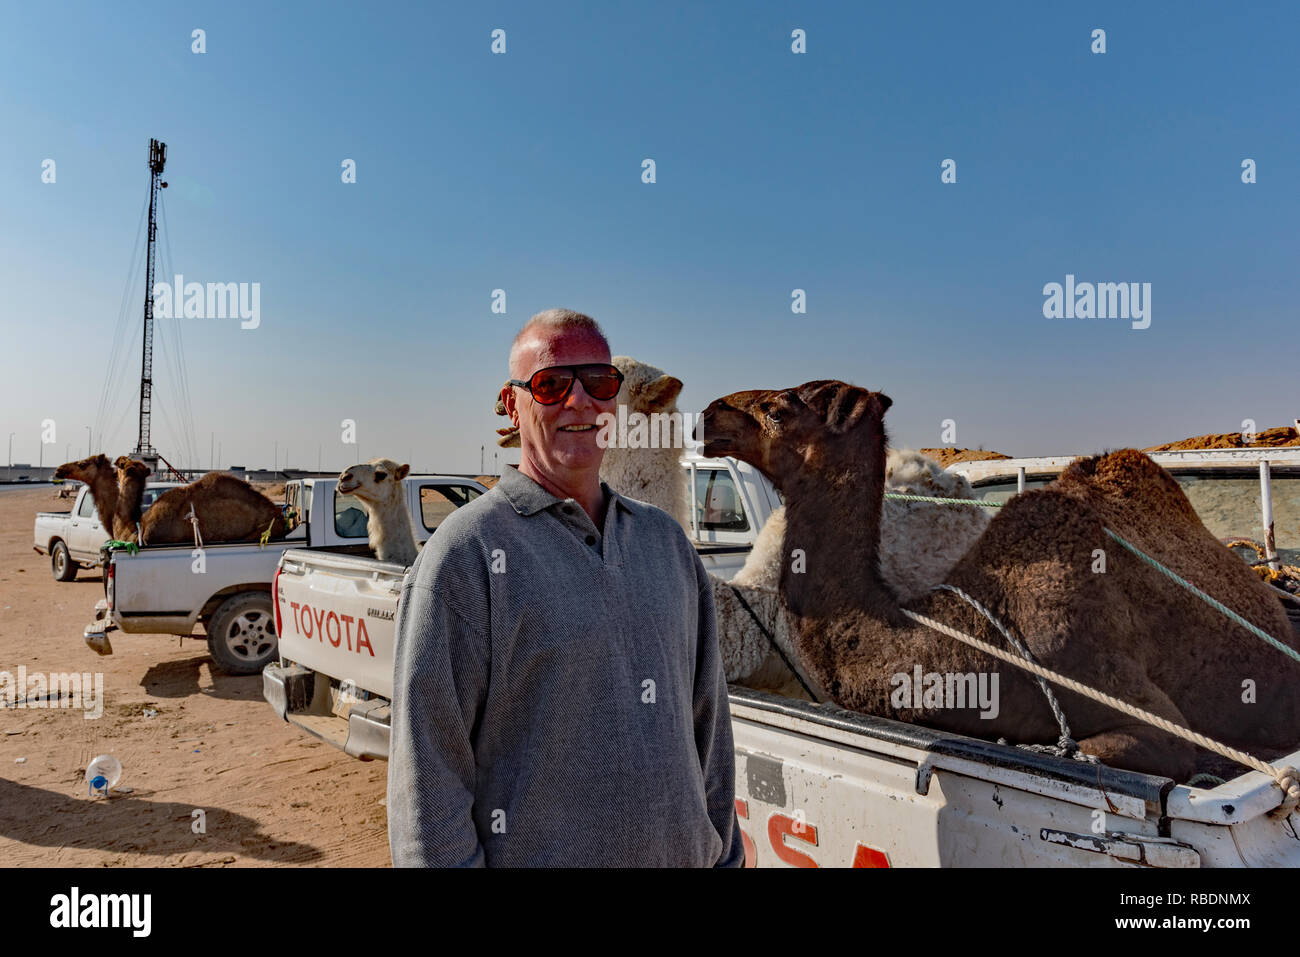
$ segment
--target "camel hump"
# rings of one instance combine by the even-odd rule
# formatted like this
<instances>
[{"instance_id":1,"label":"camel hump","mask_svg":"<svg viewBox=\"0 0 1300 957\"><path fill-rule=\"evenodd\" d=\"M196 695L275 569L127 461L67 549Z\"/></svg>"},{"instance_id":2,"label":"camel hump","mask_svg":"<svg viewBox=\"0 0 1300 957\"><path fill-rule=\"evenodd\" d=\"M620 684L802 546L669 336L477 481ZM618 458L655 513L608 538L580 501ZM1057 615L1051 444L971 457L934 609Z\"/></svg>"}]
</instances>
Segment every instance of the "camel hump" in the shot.
<instances>
[{"instance_id":1,"label":"camel hump","mask_svg":"<svg viewBox=\"0 0 1300 957\"><path fill-rule=\"evenodd\" d=\"M1050 578L1089 580L1094 548L1104 547L1106 540L1102 518L1090 504L1050 486L1026 492L1010 500L997 512L984 532L957 567L982 575L992 569L1005 570L1016 568L1033 578L1041 573ZM1016 581L1015 586L1045 587L1045 582Z\"/></svg>"},{"instance_id":2,"label":"camel hump","mask_svg":"<svg viewBox=\"0 0 1300 957\"><path fill-rule=\"evenodd\" d=\"M1118 508L1129 514L1138 509L1147 521L1185 520L1196 517L1196 513L1176 480L1146 454L1134 449L1125 449L1075 461L1063 471L1055 484L1064 491L1090 499L1100 499L1107 510Z\"/></svg>"}]
</instances>

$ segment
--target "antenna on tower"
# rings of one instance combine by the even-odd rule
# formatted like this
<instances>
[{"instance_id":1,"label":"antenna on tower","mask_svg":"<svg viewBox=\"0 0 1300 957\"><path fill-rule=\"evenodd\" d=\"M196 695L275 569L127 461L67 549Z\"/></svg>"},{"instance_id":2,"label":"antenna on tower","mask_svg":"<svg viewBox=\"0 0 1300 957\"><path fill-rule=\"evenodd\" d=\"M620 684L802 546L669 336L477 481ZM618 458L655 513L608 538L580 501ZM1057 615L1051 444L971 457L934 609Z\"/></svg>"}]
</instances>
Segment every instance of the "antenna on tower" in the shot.
<instances>
[{"instance_id":1,"label":"antenna on tower","mask_svg":"<svg viewBox=\"0 0 1300 957\"><path fill-rule=\"evenodd\" d=\"M151 138L149 158L150 178L150 195L147 246L146 287L144 305L144 319L138 443L131 456L151 463L155 468L159 453L151 445L150 427L151 417L153 333L153 295L157 225L156 218L158 189L167 185L159 181L166 162L166 144Z\"/></svg>"}]
</instances>

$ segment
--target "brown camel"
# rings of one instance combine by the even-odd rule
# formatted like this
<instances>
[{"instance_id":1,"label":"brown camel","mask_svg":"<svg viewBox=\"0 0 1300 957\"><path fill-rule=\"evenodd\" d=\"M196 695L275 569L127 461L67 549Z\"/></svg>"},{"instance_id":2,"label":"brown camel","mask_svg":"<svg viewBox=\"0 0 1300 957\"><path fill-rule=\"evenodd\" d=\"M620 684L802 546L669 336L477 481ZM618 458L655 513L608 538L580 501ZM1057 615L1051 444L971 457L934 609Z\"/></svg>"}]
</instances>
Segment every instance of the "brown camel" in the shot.
<instances>
[{"instance_id":1,"label":"brown camel","mask_svg":"<svg viewBox=\"0 0 1300 957\"><path fill-rule=\"evenodd\" d=\"M151 470L145 463L120 455L115 464L118 478L118 495L114 513L112 533L114 539L126 542L137 543L139 525L141 518L143 492Z\"/></svg>"},{"instance_id":2,"label":"brown camel","mask_svg":"<svg viewBox=\"0 0 1300 957\"><path fill-rule=\"evenodd\" d=\"M1289 646L1295 641L1281 605L1244 565L1211 537L1172 478L1141 453L1127 450L1074 463L1054 485L1019 495L1008 503L945 579L982 603L1025 643L1040 664L1149 711L1268 760L1300 744L1300 665L1209 608L1121 547L1103 531L1109 527ZM883 421L889 397L832 380L817 380L792 389L739 392L714 401L703 414L704 454L737 456L765 472L787 499L786 549L803 548L806 572L783 562L780 591L794 623L796 651L812 676L843 707L965 734L1031 744L1055 740L1060 732L1042 693L1032 676L906 618L877 570L886 439ZM1099 703L1053 687L1081 750L1119 767L1186 780L1198 767L1221 767L1223 759ZM910 608L1000 648L1007 643L981 614L952 592L937 591L912 603ZM998 713L991 718L943 693L951 675L998 675ZM915 668L943 676L939 691L927 676L924 695L902 693Z\"/></svg>"},{"instance_id":3,"label":"brown camel","mask_svg":"<svg viewBox=\"0 0 1300 957\"><path fill-rule=\"evenodd\" d=\"M71 479L85 483L95 504L99 519L105 531L111 534L118 498L118 472L103 453L63 464L54 471L54 479Z\"/></svg>"},{"instance_id":4,"label":"brown camel","mask_svg":"<svg viewBox=\"0 0 1300 957\"><path fill-rule=\"evenodd\" d=\"M193 542L194 532L190 517L191 506L198 520L200 534L204 543L257 541L270 529L270 539L283 539L288 531L281 508L246 482L226 473L213 472L190 484L166 491L152 504L141 520L142 544L153 545Z\"/></svg>"}]
</instances>

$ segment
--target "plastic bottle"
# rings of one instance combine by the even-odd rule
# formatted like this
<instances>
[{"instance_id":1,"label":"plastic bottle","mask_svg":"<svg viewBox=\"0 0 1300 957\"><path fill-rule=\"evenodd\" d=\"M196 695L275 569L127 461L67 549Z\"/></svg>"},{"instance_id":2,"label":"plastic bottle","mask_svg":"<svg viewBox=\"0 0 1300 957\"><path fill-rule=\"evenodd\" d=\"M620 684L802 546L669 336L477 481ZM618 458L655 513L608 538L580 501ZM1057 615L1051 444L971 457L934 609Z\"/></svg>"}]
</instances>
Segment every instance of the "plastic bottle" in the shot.
<instances>
[{"instance_id":1,"label":"plastic bottle","mask_svg":"<svg viewBox=\"0 0 1300 957\"><path fill-rule=\"evenodd\" d=\"M119 760L111 755L99 755L92 760L86 770L86 779L89 785L89 793L93 795L97 791L106 797L109 790L117 784L122 774L122 766Z\"/></svg>"}]
</instances>

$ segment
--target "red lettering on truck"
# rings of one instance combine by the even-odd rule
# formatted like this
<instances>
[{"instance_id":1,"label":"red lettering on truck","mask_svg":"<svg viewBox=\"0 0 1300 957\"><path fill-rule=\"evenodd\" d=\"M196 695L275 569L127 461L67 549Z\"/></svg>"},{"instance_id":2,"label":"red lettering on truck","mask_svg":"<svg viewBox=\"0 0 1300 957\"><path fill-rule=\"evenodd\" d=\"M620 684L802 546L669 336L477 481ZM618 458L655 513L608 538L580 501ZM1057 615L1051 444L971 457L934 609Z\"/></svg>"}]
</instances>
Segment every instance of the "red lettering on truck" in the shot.
<instances>
[{"instance_id":1,"label":"red lettering on truck","mask_svg":"<svg viewBox=\"0 0 1300 957\"><path fill-rule=\"evenodd\" d=\"M756 853L756 848L752 839L744 829L740 829L745 856L744 867L753 868L757 866ZM748 820L748 808L745 799L735 798L735 805L738 818Z\"/></svg>"},{"instance_id":2,"label":"red lettering on truck","mask_svg":"<svg viewBox=\"0 0 1300 957\"><path fill-rule=\"evenodd\" d=\"M818 844L816 827L781 813L773 813L768 822L768 834L771 845L778 858L794 867L817 868L818 864L809 856L786 845L784 838L788 835L815 846Z\"/></svg>"},{"instance_id":3,"label":"red lettering on truck","mask_svg":"<svg viewBox=\"0 0 1300 957\"><path fill-rule=\"evenodd\" d=\"M360 653L363 643L371 657L376 657L370 643L364 619L359 617L357 620L358 627L357 646L357 653Z\"/></svg>"}]
</instances>

